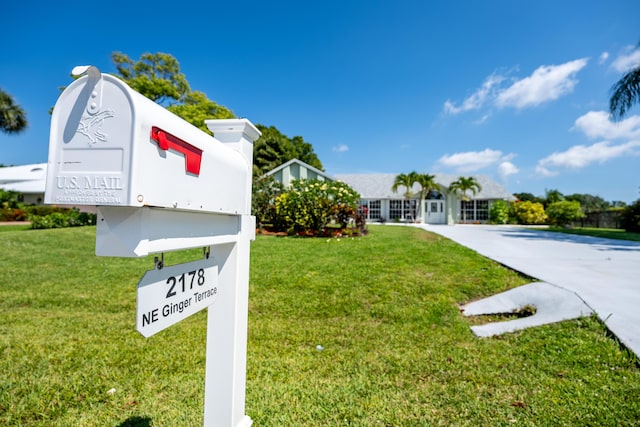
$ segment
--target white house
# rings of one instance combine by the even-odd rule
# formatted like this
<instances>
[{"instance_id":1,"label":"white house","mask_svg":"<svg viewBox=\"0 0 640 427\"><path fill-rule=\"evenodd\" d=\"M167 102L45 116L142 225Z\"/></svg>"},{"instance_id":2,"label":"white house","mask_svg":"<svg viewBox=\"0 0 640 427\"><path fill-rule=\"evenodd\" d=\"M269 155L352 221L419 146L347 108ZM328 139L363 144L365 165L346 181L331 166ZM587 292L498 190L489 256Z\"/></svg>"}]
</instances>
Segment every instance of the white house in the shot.
<instances>
[{"instance_id":1,"label":"white house","mask_svg":"<svg viewBox=\"0 0 640 427\"><path fill-rule=\"evenodd\" d=\"M457 194L449 192L448 188L454 180L459 179L458 175L435 174L435 180L441 187L441 191L429 192L426 200L418 201L420 186L415 184L411 190L413 197L409 199L405 199L406 188L401 186L395 194L392 189L397 174L341 174L334 176L334 179L342 181L349 185L361 195L368 221L413 221L417 220L428 224L452 224L458 222L462 222L463 218L468 222L486 223L489 218L489 210L493 202L497 200L511 201L516 199L504 187L484 175L473 175L482 188L476 195L468 194L470 201L463 201Z\"/></svg>"},{"instance_id":2,"label":"white house","mask_svg":"<svg viewBox=\"0 0 640 427\"><path fill-rule=\"evenodd\" d=\"M367 221L371 222L384 221L419 221L431 224L452 224L463 221L463 216L467 222L477 222L484 223L488 221L491 204L497 200L516 200L504 187L484 175L473 176L482 188L476 195L468 194L470 201L462 201L458 195L447 191L451 183L459 177L455 175L435 174L435 180L441 187L441 192L432 192L427 195L427 200L418 201L420 187L416 184L411 190L414 196L409 199L405 198L406 189L401 186L395 194L392 189L396 174L343 174L331 176L295 158L264 174L272 176L287 187L293 179L339 180L349 185L362 196L361 205L364 209Z\"/></svg>"},{"instance_id":3,"label":"white house","mask_svg":"<svg viewBox=\"0 0 640 427\"><path fill-rule=\"evenodd\" d=\"M43 202L45 189L47 165L46 163L35 164L19 166L0 167L0 189L7 191L12 191L20 194L21 201L26 204L41 205Z\"/></svg>"}]
</instances>

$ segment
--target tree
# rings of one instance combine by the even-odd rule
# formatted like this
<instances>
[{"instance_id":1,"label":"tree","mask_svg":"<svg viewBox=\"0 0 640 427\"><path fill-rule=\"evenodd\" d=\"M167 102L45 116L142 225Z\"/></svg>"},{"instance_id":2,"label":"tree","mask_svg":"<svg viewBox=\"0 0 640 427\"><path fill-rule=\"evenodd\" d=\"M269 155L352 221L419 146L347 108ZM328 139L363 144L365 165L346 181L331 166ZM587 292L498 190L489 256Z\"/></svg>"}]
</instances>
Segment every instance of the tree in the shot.
<instances>
[{"instance_id":1,"label":"tree","mask_svg":"<svg viewBox=\"0 0 640 427\"><path fill-rule=\"evenodd\" d=\"M581 194L578 193L566 196L565 199L569 201L576 201L580 203L582 210L585 214L589 214L603 212L607 211L611 205L600 196L595 196L588 194Z\"/></svg>"},{"instance_id":2,"label":"tree","mask_svg":"<svg viewBox=\"0 0 640 427\"><path fill-rule=\"evenodd\" d=\"M566 227L576 220L585 217L580 204L578 201L561 200L551 204L547 207L546 212L548 218L551 224L561 227Z\"/></svg>"},{"instance_id":3,"label":"tree","mask_svg":"<svg viewBox=\"0 0 640 427\"><path fill-rule=\"evenodd\" d=\"M614 84L611 89L611 95L609 105L610 114L613 120L617 121L621 120L632 106L640 101L640 64L624 74L619 81Z\"/></svg>"},{"instance_id":4,"label":"tree","mask_svg":"<svg viewBox=\"0 0 640 427\"><path fill-rule=\"evenodd\" d=\"M448 189L452 192L460 195L462 201L470 201L469 195L468 197L466 192L471 191L474 197L480 190L481 192L482 188L475 178L470 176L471 177L460 177L456 180L451 183ZM463 214L463 222L466 222L466 211L462 208Z\"/></svg>"},{"instance_id":5,"label":"tree","mask_svg":"<svg viewBox=\"0 0 640 427\"><path fill-rule=\"evenodd\" d=\"M624 208L621 213L621 224L622 228L628 232L640 233L640 199L639 199Z\"/></svg>"},{"instance_id":6,"label":"tree","mask_svg":"<svg viewBox=\"0 0 640 427\"><path fill-rule=\"evenodd\" d=\"M272 126L267 127L258 123L256 126L262 133L261 137L256 140L254 144L254 176L259 176L292 159L297 159L306 163L320 170L324 170L322 164L313 150L313 147L300 136L296 136L290 138L280 132L276 127Z\"/></svg>"},{"instance_id":7,"label":"tree","mask_svg":"<svg viewBox=\"0 0 640 427\"><path fill-rule=\"evenodd\" d=\"M28 124L25 111L20 106L16 104L12 96L0 89L0 129L1 131L9 134L21 132L26 128Z\"/></svg>"},{"instance_id":8,"label":"tree","mask_svg":"<svg viewBox=\"0 0 640 427\"><path fill-rule=\"evenodd\" d=\"M235 116L231 110L224 106L220 105L213 101L208 99L204 93L199 91L193 91L185 97L184 103L171 105L167 107L168 110L184 119L186 121L210 134L210 132L205 123L205 120L214 119L223 119L234 118Z\"/></svg>"},{"instance_id":9,"label":"tree","mask_svg":"<svg viewBox=\"0 0 640 427\"><path fill-rule=\"evenodd\" d=\"M204 121L208 119L222 119L236 117L231 110L207 98L206 94L200 91L192 91L185 76L180 70L179 62L172 55L164 53L143 53L139 60L134 62L126 54L119 52L114 52L111 59L116 67L118 77L122 79L132 88L153 101L163 106L186 121L206 132L211 134Z\"/></svg>"},{"instance_id":10,"label":"tree","mask_svg":"<svg viewBox=\"0 0 640 427\"><path fill-rule=\"evenodd\" d=\"M401 186L405 188L404 196L407 200L411 198L413 194L411 190L414 184L416 183L418 174L415 172L411 172L407 174L402 173L395 176L394 182L391 189L395 194Z\"/></svg>"},{"instance_id":11,"label":"tree","mask_svg":"<svg viewBox=\"0 0 640 427\"><path fill-rule=\"evenodd\" d=\"M435 175L427 174L429 173L419 174L414 172L415 181L420 187L419 199L418 206L421 210L422 200L424 200L429 192L429 191L434 190L440 190L440 186L435 180ZM419 211L419 215L420 217L423 213Z\"/></svg>"},{"instance_id":12,"label":"tree","mask_svg":"<svg viewBox=\"0 0 640 427\"><path fill-rule=\"evenodd\" d=\"M291 139L291 143L293 147L293 151L296 158L320 170L324 171L323 165L317 156L313 149L312 145L304 140L302 136L295 136Z\"/></svg>"},{"instance_id":13,"label":"tree","mask_svg":"<svg viewBox=\"0 0 640 427\"><path fill-rule=\"evenodd\" d=\"M556 189L545 189L545 198L543 204L545 208L553 203L561 201L565 199L564 195L558 190Z\"/></svg>"},{"instance_id":14,"label":"tree","mask_svg":"<svg viewBox=\"0 0 640 427\"><path fill-rule=\"evenodd\" d=\"M180 72L179 64L176 58L169 54L159 52L154 54L148 53L143 53L138 61L131 60L126 54L115 51L112 55L112 61L116 67L119 77L131 87L153 101L164 106L171 105L184 102L191 90L184 74Z\"/></svg>"},{"instance_id":15,"label":"tree","mask_svg":"<svg viewBox=\"0 0 640 427\"><path fill-rule=\"evenodd\" d=\"M519 201L523 202L527 201L534 202L543 203L544 199L540 197L536 196L531 193L526 192L523 192L519 193L514 193L513 196L517 198Z\"/></svg>"}]
</instances>

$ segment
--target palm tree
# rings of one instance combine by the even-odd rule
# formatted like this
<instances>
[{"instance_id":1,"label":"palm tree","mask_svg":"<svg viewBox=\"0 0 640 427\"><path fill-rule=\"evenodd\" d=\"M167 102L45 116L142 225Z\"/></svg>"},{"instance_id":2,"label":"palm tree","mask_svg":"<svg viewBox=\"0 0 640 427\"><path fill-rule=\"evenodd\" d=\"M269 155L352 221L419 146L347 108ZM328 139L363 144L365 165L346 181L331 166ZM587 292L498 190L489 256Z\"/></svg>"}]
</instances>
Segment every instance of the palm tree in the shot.
<instances>
[{"instance_id":1,"label":"palm tree","mask_svg":"<svg viewBox=\"0 0 640 427\"><path fill-rule=\"evenodd\" d=\"M425 198L430 190L437 189L435 190L440 190L440 186L435 180L435 175L427 174L416 174L416 183L420 185L421 189L420 188L419 205L419 209L420 217L423 213L421 210L422 202Z\"/></svg>"},{"instance_id":2,"label":"palm tree","mask_svg":"<svg viewBox=\"0 0 640 427\"><path fill-rule=\"evenodd\" d=\"M394 182L392 186L392 190L395 194L397 192L399 187L404 186L406 190L405 191L404 195L406 199L410 199L412 195L411 189L416 182L418 173L414 172L410 172L409 174L400 174L395 177Z\"/></svg>"},{"instance_id":3,"label":"palm tree","mask_svg":"<svg viewBox=\"0 0 640 427\"><path fill-rule=\"evenodd\" d=\"M14 102L13 98L7 93L0 89L0 131L11 134L12 133L17 133L25 129L28 124L24 110Z\"/></svg>"},{"instance_id":4,"label":"palm tree","mask_svg":"<svg viewBox=\"0 0 640 427\"><path fill-rule=\"evenodd\" d=\"M470 176L471 177L460 177L456 180L451 183L449 187L450 191L460 195L462 201L470 201L470 197L467 195L467 191L471 191L474 196L483 189L475 178ZM463 222L466 222L466 213L463 208Z\"/></svg>"},{"instance_id":5,"label":"palm tree","mask_svg":"<svg viewBox=\"0 0 640 427\"><path fill-rule=\"evenodd\" d=\"M414 171L407 174L402 173L395 177L394 182L392 186L392 190L394 193L398 191L398 188L402 186L405 187L405 191L404 195L407 201L411 200L412 194L411 189L416 182L418 176L417 172Z\"/></svg>"},{"instance_id":6,"label":"palm tree","mask_svg":"<svg viewBox=\"0 0 640 427\"><path fill-rule=\"evenodd\" d=\"M611 95L609 108L611 116L614 121L621 120L632 106L640 101L640 64L623 75L617 83L615 83L611 89Z\"/></svg>"}]
</instances>

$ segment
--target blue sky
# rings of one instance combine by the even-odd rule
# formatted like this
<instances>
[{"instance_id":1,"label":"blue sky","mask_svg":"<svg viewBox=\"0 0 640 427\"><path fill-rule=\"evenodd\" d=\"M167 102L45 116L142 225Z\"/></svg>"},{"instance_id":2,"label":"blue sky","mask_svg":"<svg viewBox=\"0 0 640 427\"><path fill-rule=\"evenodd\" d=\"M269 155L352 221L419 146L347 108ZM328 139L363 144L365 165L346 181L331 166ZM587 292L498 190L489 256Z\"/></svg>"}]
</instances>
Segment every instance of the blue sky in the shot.
<instances>
[{"instance_id":1,"label":"blue sky","mask_svg":"<svg viewBox=\"0 0 640 427\"><path fill-rule=\"evenodd\" d=\"M583 1L534 1L357 1L289 2L269 1L207 2L123 1L62 3L26 0L2 5L3 44L0 50L0 85L26 110L31 127L20 135L0 134L0 163L17 165L47 161L50 110L59 95L59 87L70 83L70 70L77 65L95 65L104 73L115 71L109 55L118 50L137 60L143 52L166 52L177 58L192 88L254 122L274 126L290 137L299 135L312 144L328 174L426 172L464 175L485 174L504 184L511 191L543 195L546 189L559 189L563 194L588 193L612 200L632 201L640 198L640 107L634 107L624 122L610 123L607 112L610 89L624 71L639 64L640 3L635 0Z\"/></svg>"}]
</instances>

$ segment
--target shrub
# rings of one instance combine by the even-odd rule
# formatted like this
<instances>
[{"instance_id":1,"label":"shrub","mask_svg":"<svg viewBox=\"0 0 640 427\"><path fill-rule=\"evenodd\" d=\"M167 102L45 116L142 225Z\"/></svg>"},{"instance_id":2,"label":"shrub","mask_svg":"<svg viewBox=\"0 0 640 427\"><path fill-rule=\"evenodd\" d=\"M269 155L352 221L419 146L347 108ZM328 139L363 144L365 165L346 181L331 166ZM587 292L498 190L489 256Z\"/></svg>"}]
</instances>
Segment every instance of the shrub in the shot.
<instances>
[{"instance_id":1,"label":"shrub","mask_svg":"<svg viewBox=\"0 0 640 427\"><path fill-rule=\"evenodd\" d=\"M640 198L630 205L623 208L621 213L620 220L620 224L622 228L626 231L631 232L635 232L640 233Z\"/></svg>"},{"instance_id":2,"label":"shrub","mask_svg":"<svg viewBox=\"0 0 640 427\"><path fill-rule=\"evenodd\" d=\"M283 185L275 180L271 175L266 177L254 179L253 183L252 206L252 213L256 218L256 223L261 229L265 224L269 224L273 227L277 227L277 219L275 202L277 197L284 191Z\"/></svg>"},{"instance_id":3,"label":"shrub","mask_svg":"<svg viewBox=\"0 0 640 427\"><path fill-rule=\"evenodd\" d=\"M81 212L76 209L60 208L55 208L55 211L45 215L39 215L31 214L29 217L32 229L40 229L59 228L92 225L96 225L96 215L91 213Z\"/></svg>"},{"instance_id":4,"label":"shrub","mask_svg":"<svg viewBox=\"0 0 640 427\"><path fill-rule=\"evenodd\" d=\"M20 204L19 199L19 193L12 191L7 191L0 188L0 208L7 209L18 208Z\"/></svg>"},{"instance_id":5,"label":"shrub","mask_svg":"<svg viewBox=\"0 0 640 427\"><path fill-rule=\"evenodd\" d=\"M329 182L314 180L293 180L290 190L278 196L275 201L276 213L276 222L287 231L291 233L310 235L324 234L329 224L334 224L341 228L345 228L350 221L355 222L358 214L357 207L361 196L346 184L338 181Z\"/></svg>"},{"instance_id":6,"label":"shrub","mask_svg":"<svg viewBox=\"0 0 640 427\"><path fill-rule=\"evenodd\" d=\"M489 219L490 223L495 224L507 224L509 217L508 213L509 209L508 203L502 200L497 200L492 203L489 213Z\"/></svg>"},{"instance_id":7,"label":"shrub","mask_svg":"<svg viewBox=\"0 0 640 427\"><path fill-rule=\"evenodd\" d=\"M18 208L2 208L0 211L0 221L5 221L9 222L16 221L27 221L28 215L26 211L22 209Z\"/></svg>"},{"instance_id":8,"label":"shrub","mask_svg":"<svg viewBox=\"0 0 640 427\"><path fill-rule=\"evenodd\" d=\"M577 201L572 201L565 200L552 203L547 207L546 211L550 224L565 227L571 223L585 216L582 210L580 203Z\"/></svg>"},{"instance_id":9,"label":"shrub","mask_svg":"<svg viewBox=\"0 0 640 427\"><path fill-rule=\"evenodd\" d=\"M511 204L509 212L509 216L514 219L517 224L543 224L546 222L547 218L542 204L538 202L524 201L526 202L519 202Z\"/></svg>"}]
</instances>

